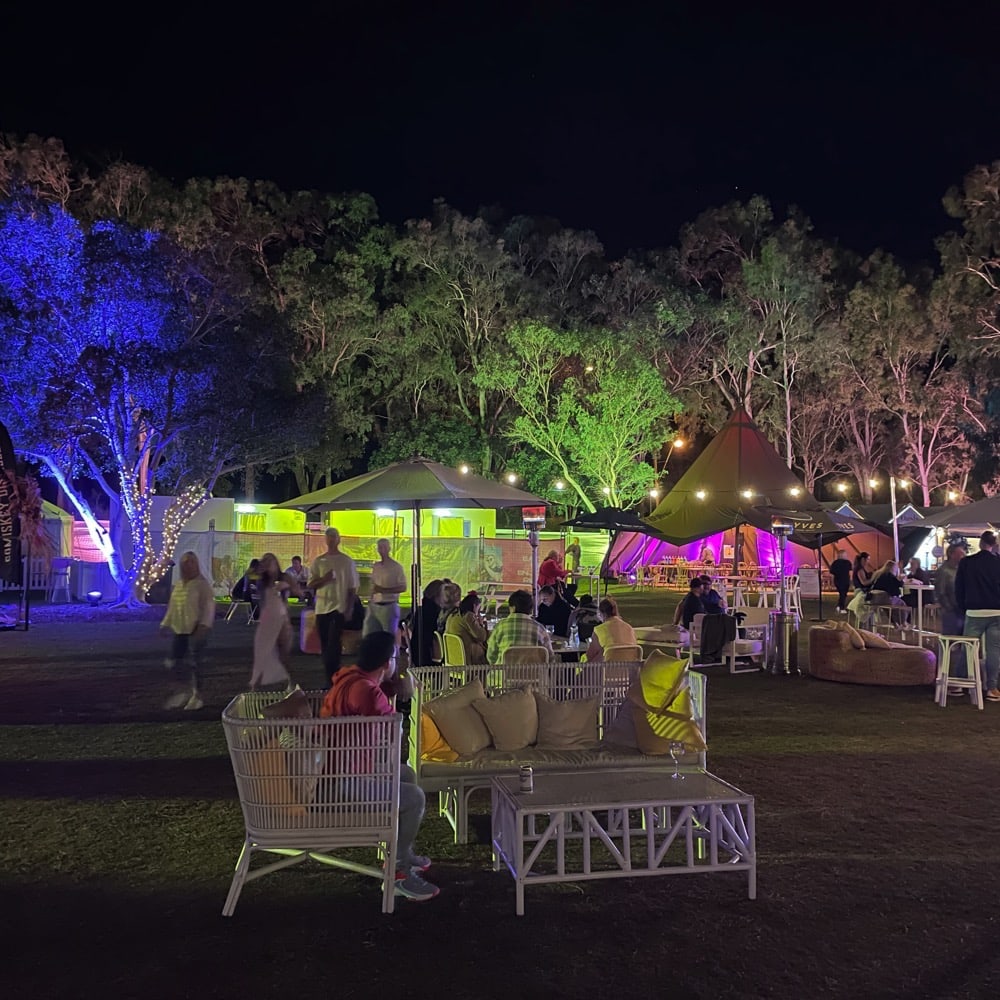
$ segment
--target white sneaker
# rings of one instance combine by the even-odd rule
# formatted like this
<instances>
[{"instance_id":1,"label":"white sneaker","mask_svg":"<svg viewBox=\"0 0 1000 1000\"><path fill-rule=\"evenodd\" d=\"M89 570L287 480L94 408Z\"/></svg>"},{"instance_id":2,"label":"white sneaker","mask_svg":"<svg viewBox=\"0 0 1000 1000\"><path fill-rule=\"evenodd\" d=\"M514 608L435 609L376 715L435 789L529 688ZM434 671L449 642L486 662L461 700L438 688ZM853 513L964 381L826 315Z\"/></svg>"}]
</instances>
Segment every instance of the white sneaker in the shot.
<instances>
[{"instance_id":1,"label":"white sneaker","mask_svg":"<svg viewBox=\"0 0 1000 1000\"><path fill-rule=\"evenodd\" d=\"M182 692L169 697L164 704L164 708L169 709L176 709L185 708L191 696L188 692Z\"/></svg>"},{"instance_id":2,"label":"white sneaker","mask_svg":"<svg viewBox=\"0 0 1000 1000\"><path fill-rule=\"evenodd\" d=\"M190 697L188 701L183 706L185 710L198 710L203 707L204 703L196 691Z\"/></svg>"},{"instance_id":3,"label":"white sneaker","mask_svg":"<svg viewBox=\"0 0 1000 1000\"><path fill-rule=\"evenodd\" d=\"M167 657L164 661L164 666L166 670L171 670L176 666L176 662L173 658Z\"/></svg>"}]
</instances>

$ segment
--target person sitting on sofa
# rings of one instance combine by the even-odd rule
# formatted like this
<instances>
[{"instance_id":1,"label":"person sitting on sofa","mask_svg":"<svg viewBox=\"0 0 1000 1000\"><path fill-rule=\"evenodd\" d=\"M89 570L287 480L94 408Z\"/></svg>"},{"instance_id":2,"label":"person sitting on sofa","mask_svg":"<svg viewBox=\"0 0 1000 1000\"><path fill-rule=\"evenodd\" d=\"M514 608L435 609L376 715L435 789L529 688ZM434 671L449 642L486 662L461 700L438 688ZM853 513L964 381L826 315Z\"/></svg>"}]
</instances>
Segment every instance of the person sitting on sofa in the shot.
<instances>
[{"instance_id":1,"label":"person sitting on sofa","mask_svg":"<svg viewBox=\"0 0 1000 1000\"><path fill-rule=\"evenodd\" d=\"M716 590L712 586L712 577L704 573L700 578L703 585L701 598L703 605L705 614L724 614L727 609L725 598Z\"/></svg>"},{"instance_id":2,"label":"person sitting on sofa","mask_svg":"<svg viewBox=\"0 0 1000 1000\"><path fill-rule=\"evenodd\" d=\"M702 598L704 586L701 577L697 576L691 579L689 592L676 608L673 620L673 625L682 625L685 629L689 629L695 615L705 613L705 607Z\"/></svg>"},{"instance_id":3,"label":"person sitting on sofa","mask_svg":"<svg viewBox=\"0 0 1000 1000\"><path fill-rule=\"evenodd\" d=\"M395 636L379 630L363 638L360 645L357 664L341 668L334 676L332 686L325 696L320 713L322 718L353 716L366 717L392 715L395 711L390 701L392 694L409 697L413 690L404 693L402 679L394 677ZM407 764L402 764L400 773L399 810L395 881L397 893L412 900L425 901L439 895L439 888L424 879L421 874L431 866L431 859L414 853L415 839L425 812L425 794L416 782L415 772Z\"/></svg>"},{"instance_id":4,"label":"person sitting on sofa","mask_svg":"<svg viewBox=\"0 0 1000 1000\"><path fill-rule=\"evenodd\" d=\"M599 603L599 609L604 619L603 623L595 627L586 655L587 663L604 662L604 650L611 646L635 646L637 642L632 626L619 617L617 605L613 598L606 597Z\"/></svg>"}]
</instances>

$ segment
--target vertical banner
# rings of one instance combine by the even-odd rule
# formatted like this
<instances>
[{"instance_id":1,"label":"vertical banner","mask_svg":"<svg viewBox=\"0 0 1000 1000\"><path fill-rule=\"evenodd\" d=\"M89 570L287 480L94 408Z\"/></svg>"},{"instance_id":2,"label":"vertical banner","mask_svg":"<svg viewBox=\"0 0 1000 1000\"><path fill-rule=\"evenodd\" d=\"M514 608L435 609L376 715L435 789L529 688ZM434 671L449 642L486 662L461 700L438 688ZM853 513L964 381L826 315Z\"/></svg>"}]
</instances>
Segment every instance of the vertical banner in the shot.
<instances>
[{"instance_id":1,"label":"vertical banner","mask_svg":"<svg viewBox=\"0 0 1000 1000\"><path fill-rule=\"evenodd\" d=\"M11 440L6 428L0 422L0 580L14 582L20 579L20 561L19 532L15 510L16 491L15 468L15 457Z\"/></svg>"}]
</instances>

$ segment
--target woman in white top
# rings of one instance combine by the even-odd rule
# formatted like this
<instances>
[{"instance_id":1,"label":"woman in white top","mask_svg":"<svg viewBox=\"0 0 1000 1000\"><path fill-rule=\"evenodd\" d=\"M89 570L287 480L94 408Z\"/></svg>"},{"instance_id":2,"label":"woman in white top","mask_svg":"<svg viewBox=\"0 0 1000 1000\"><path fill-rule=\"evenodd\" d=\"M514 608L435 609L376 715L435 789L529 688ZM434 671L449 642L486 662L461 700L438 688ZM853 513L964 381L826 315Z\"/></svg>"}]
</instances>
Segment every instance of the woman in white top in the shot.
<instances>
[{"instance_id":1,"label":"woman in white top","mask_svg":"<svg viewBox=\"0 0 1000 1000\"><path fill-rule=\"evenodd\" d=\"M613 598L606 597L599 603L599 610L604 619L603 623L595 627L586 655L587 662L604 662L604 650L611 646L637 645L635 634L631 626L618 616L618 608Z\"/></svg>"}]
</instances>

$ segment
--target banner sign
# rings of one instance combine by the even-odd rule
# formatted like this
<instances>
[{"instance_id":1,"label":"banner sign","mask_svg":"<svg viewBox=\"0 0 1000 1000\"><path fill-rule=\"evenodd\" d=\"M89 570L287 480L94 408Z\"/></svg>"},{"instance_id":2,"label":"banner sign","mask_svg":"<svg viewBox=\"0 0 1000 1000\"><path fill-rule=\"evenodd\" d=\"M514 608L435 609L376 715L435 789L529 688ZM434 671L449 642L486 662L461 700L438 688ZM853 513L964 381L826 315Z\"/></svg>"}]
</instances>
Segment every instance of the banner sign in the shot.
<instances>
[{"instance_id":1,"label":"banner sign","mask_svg":"<svg viewBox=\"0 0 1000 1000\"><path fill-rule=\"evenodd\" d=\"M15 460L11 439L4 425L0 422L0 580L13 583L20 578L20 548L18 543L19 533L16 522L17 518L14 512L16 495Z\"/></svg>"}]
</instances>

